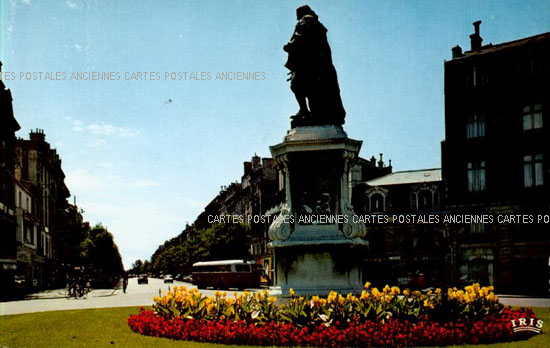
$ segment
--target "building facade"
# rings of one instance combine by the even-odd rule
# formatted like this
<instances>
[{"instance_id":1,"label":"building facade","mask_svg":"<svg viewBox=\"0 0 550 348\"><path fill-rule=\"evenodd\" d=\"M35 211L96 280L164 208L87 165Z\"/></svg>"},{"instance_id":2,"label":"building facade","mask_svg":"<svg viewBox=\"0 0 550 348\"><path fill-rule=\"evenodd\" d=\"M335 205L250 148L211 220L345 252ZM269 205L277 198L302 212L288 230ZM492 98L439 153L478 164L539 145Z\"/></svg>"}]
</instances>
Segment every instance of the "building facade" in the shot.
<instances>
[{"instance_id":1,"label":"building facade","mask_svg":"<svg viewBox=\"0 0 550 348\"><path fill-rule=\"evenodd\" d=\"M69 206L67 200L70 195L69 191L64 182L65 176L61 167L61 160L55 149L51 149L42 130L31 131L29 140L17 139L15 152L16 160L15 180L18 188L18 216L17 277L25 278L26 288L65 284L64 274L59 274L55 271L60 269L64 246L62 242L65 230L64 217Z\"/></svg>"},{"instance_id":2,"label":"building facade","mask_svg":"<svg viewBox=\"0 0 550 348\"><path fill-rule=\"evenodd\" d=\"M442 169L447 191L447 206L455 214L494 215L516 215L515 220L465 224L452 227L454 257L453 278L462 282L477 282L495 285L501 291L548 295L550 244L548 224L537 223L529 218L550 213L550 161L549 120L550 100L550 32L506 43L482 45L479 27L482 22L475 22L475 33L470 36L471 44L470 50L463 52L459 45L452 49L453 58L445 63L445 139L442 143Z\"/></svg>"},{"instance_id":3,"label":"building facade","mask_svg":"<svg viewBox=\"0 0 550 348\"><path fill-rule=\"evenodd\" d=\"M15 282L16 260L16 234L17 222L15 204L15 183L14 179L15 161L14 155L16 138L14 133L21 128L13 115L12 98L11 91L7 89L2 80L0 80L0 284L2 284L0 291L0 296L9 294L14 290ZM0 61L0 73L3 65Z\"/></svg>"},{"instance_id":4,"label":"building facade","mask_svg":"<svg viewBox=\"0 0 550 348\"><path fill-rule=\"evenodd\" d=\"M363 191L356 194L363 196L363 205L354 207L358 216L364 216L369 244L369 250L365 256L364 279L368 279L372 284L381 287L388 283L411 288L423 288L429 286L441 286L449 281L450 254L449 233L445 224L436 217L444 213L444 187L440 169L427 169L395 172L366 182L361 186Z\"/></svg>"}]
</instances>

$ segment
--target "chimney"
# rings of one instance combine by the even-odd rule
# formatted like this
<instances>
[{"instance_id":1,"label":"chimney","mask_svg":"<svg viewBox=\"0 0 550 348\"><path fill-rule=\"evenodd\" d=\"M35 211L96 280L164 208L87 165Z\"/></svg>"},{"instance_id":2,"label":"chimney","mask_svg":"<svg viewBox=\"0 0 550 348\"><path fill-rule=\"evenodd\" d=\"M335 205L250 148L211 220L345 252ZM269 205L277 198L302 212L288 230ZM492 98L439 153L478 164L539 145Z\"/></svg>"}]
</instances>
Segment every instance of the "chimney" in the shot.
<instances>
[{"instance_id":1,"label":"chimney","mask_svg":"<svg viewBox=\"0 0 550 348\"><path fill-rule=\"evenodd\" d=\"M463 55L462 52L462 48L458 45L452 48L452 56L453 60L455 58L461 57Z\"/></svg>"},{"instance_id":2,"label":"chimney","mask_svg":"<svg viewBox=\"0 0 550 348\"><path fill-rule=\"evenodd\" d=\"M480 33L479 27L481 23L481 21L479 20L473 23L473 24L475 28L475 33L470 35L471 43L471 50L478 50L481 48L483 39L481 38Z\"/></svg>"},{"instance_id":3,"label":"chimney","mask_svg":"<svg viewBox=\"0 0 550 348\"><path fill-rule=\"evenodd\" d=\"M41 129L37 129L35 130L30 132L30 140L33 141L39 142L40 141L45 141L45 135L43 130Z\"/></svg>"},{"instance_id":4,"label":"chimney","mask_svg":"<svg viewBox=\"0 0 550 348\"><path fill-rule=\"evenodd\" d=\"M244 175L247 175L251 173L252 171L252 163L250 162L244 162Z\"/></svg>"},{"instance_id":5,"label":"chimney","mask_svg":"<svg viewBox=\"0 0 550 348\"><path fill-rule=\"evenodd\" d=\"M380 154L380 160L378 162L378 166L379 168L383 168L384 166L383 158L383 154L381 152Z\"/></svg>"}]
</instances>

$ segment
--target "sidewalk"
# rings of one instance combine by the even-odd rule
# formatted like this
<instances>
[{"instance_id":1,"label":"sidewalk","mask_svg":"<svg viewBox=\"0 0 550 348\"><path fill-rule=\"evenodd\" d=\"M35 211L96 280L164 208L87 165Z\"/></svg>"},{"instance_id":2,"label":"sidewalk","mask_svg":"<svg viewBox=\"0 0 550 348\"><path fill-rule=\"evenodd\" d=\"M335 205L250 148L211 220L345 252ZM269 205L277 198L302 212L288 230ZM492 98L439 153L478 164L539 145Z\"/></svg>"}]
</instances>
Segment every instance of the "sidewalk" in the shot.
<instances>
[{"instance_id":1,"label":"sidewalk","mask_svg":"<svg viewBox=\"0 0 550 348\"><path fill-rule=\"evenodd\" d=\"M500 302L506 305L520 307L527 307L546 308L550 308L550 298L536 298L519 295L513 295L499 294L498 297Z\"/></svg>"}]
</instances>

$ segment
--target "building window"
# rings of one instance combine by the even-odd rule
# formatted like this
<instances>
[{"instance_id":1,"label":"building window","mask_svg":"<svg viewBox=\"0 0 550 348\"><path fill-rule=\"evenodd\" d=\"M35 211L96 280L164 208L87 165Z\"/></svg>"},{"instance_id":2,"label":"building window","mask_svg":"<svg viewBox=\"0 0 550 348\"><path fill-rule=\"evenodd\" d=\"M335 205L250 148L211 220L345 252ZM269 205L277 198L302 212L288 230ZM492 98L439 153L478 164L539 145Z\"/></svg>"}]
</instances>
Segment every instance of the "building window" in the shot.
<instances>
[{"instance_id":1,"label":"building window","mask_svg":"<svg viewBox=\"0 0 550 348\"><path fill-rule=\"evenodd\" d=\"M413 192L413 193L410 194L410 202L411 210L417 210L417 194Z\"/></svg>"},{"instance_id":2,"label":"building window","mask_svg":"<svg viewBox=\"0 0 550 348\"><path fill-rule=\"evenodd\" d=\"M381 193L377 193L371 196L371 212L380 212L384 211L384 198Z\"/></svg>"},{"instance_id":3,"label":"building window","mask_svg":"<svg viewBox=\"0 0 550 348\"><path fill-rule=\"evenodd\" d=\"M470 226L470 233L473 234L481 234L485 232L485 224L483 223L471 223Z\"/></svg>"},{"instance_id":4,"label":"building window","mask_svg":"<svg viewBox=\"0 0 550 348\"><path fill-rule=\"evenodd\" d=\"M433 205L432 204L432 192L427 190L422 190L419 195L419 200L418 205L420 210L431 209L432 209Z\"/></svg>"},{"instance_id":5,"label":"building window","mask_svg":"<svg viewBox=\"0 0 550 348\"><path fill-rule=\"evenodd\" d=\"M480 114L475 114L467 118L466 125L466 138L473 138L485 136L485 119L484 115Z\"/></svg>"},{"instance_id":6,"label":"building window","mask_svg":"<svg viewBox=\"0 0 550 348\"><path fill-rule=\"evenodd\" d=\"M440 203L439 190L436 189L433 193L433 207L435 208L439 207Z\"/></svg>"},{"instance_id":7,"label":"building window","mask_svg":"<svg viewBox=\"0 0 550 348\"><path fill-rule=\"evenodd\" d=\"M542 186L544 181L543 176L543 154L536 154L534 155L528 155L524 156L524 187Z\"/></svg>"},{"instance_id":8,"label":"building window","mask_svg":"<svg viewBox=\"0 0 550 348\"><path fill-rule=\"evenodd\" d=\"M467 162L467 169L468 191L473 192L482 191L486 190L486 176L485 161L481 161L477 162Z\"/></svg>"},{"instance_id":9,"label":"building window","mask_svg":"<svg viewBox=\"0 0 550 348\"><path fill-rule=\"evenodd\" d=\"M542 104L535 104L533 105L528 105L523 108L523 130L526 131L534 129L538 129L542 128L543 124L542 115Z\"/></svg>"}]
</instances>

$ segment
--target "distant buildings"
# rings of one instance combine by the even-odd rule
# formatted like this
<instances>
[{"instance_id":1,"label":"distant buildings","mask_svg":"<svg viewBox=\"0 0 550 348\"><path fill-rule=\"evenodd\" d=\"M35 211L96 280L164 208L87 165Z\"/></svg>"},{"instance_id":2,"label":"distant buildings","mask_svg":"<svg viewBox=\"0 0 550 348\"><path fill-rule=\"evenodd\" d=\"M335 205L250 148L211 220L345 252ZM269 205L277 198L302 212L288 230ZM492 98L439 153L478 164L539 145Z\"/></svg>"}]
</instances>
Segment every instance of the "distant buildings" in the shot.
<instances>
[{"instance_id":1,"label":"distant buildings","mask_svg":"<svg viewBox=\"0 0 550 348\"><path fill-rule=\"evenodd\" d=\"M550 121L548 117L550 108L550 32L497 45L483 45L479 30L480 22L475 22L475 33L471 35L471 50L464 52L458 45L452 49L453 59L445 63L445 139L442 143L442 169L447 192L447 207L457 214L508 214L527 215L550 214L550 140ZM465 282L476 281L497 286L498 290L548 295L550 246L549 225L533 223L495 223L490 224L476 223L453 228L453 278Z\"/></svg>"}]
</instances>

